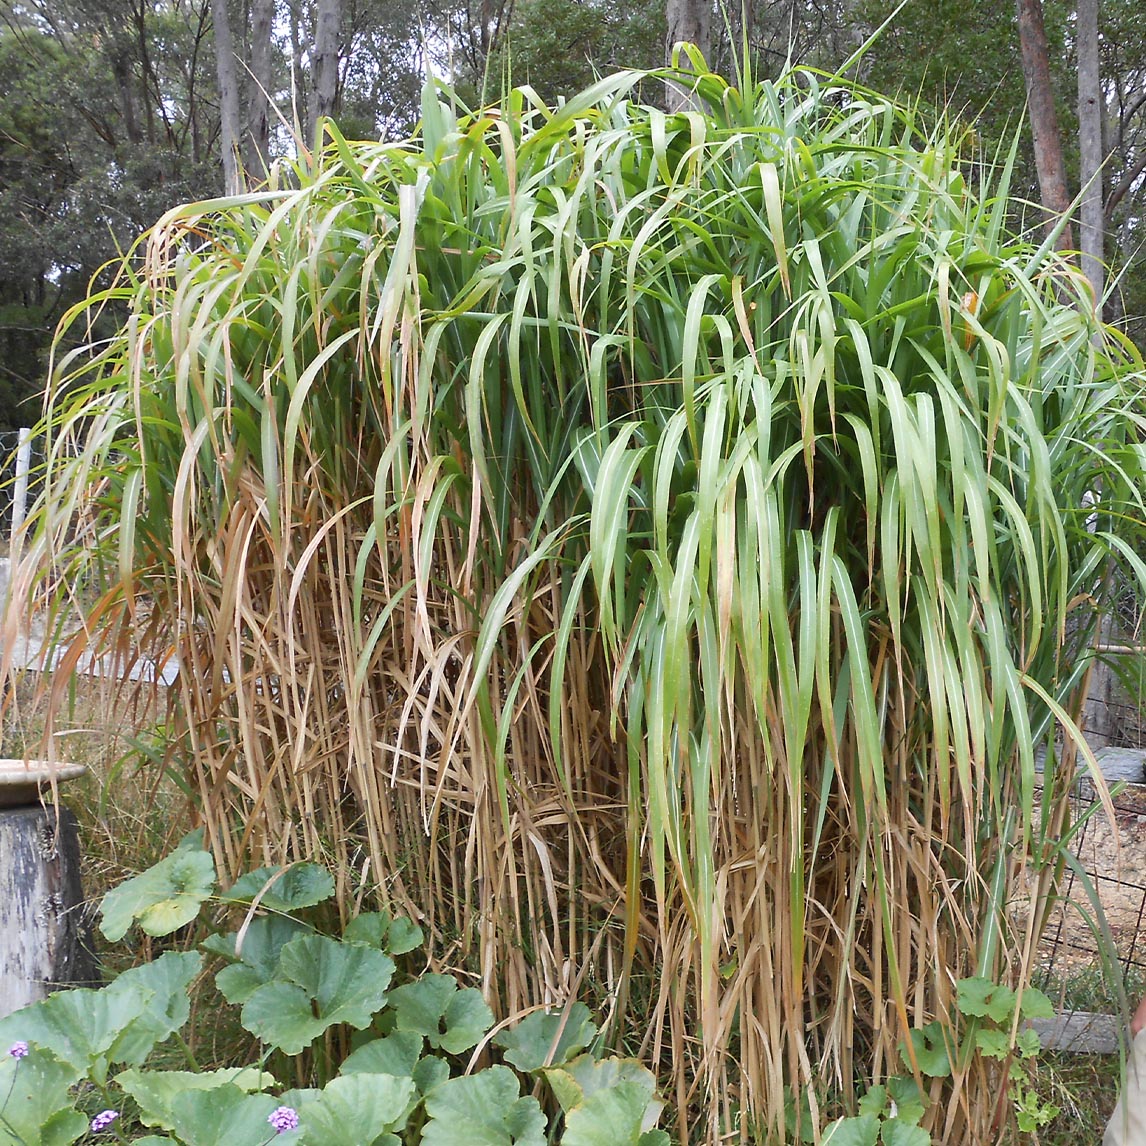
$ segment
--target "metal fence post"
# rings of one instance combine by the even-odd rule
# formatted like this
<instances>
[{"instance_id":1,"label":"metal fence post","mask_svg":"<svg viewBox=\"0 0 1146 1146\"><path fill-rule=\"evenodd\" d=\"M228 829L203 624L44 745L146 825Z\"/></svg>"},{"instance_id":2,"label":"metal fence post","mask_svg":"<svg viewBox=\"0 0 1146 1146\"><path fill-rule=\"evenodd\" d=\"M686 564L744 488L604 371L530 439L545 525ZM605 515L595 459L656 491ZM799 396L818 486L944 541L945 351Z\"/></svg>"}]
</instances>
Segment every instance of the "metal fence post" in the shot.
<instances>
[{"instance_id":1,"label":"metal fence post","mask_svg":"<svg viewBox=\"0 0 1146 1146\"><path fill-rule=\"evenodd\" d=\"M25 519L31 451L31 430L25 427L19 430L18 446L16 456L16 470L11 519L11 539L13 550L16 546L18 532Z\"/></svg>"}]
</instances>

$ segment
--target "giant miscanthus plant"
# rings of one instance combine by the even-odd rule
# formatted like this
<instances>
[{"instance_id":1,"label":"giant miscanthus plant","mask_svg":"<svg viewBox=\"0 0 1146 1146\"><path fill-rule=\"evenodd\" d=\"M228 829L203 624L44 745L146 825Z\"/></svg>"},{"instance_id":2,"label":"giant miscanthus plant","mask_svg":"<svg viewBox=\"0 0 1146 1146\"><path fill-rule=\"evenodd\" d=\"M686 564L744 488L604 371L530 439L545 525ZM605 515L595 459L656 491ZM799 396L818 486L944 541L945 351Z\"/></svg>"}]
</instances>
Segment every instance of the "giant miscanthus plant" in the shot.
<instances>
[{"instance_id":1,"label":"giant miscanthus plant","mask_svg":"<svg viewBox=\"0 0 1146 1146\"><path fill-rule=\"evenodd\" d=\"M1060 863L1066 784L1036 785L1035 747L1062 732L1061 776L1076 760L1078 704L1111 561L1142 580L1144 380L1135 350L1096 324L1082 277L1047 244L1035 249L1006 232L1008 164L971 166L961 138L921 133L910 112L838 80L792 71L772 83L689 76L704 109L669 115L629 99L640 74L611 76L554 112L523 89L472 115L431 91L418 137L398 145L330 140L312 164L280 169L265 192L178 208L160 221L112 291L132 312L118 336L61 357L46 408L52 451L18 583L59 615L78 577L102 589L82 631L60 644L179 649L169 749L196 786L210 838L224 867L314 855L337 864L344 909L368 897L418 914L442 959L468 967L502 1013L581 995L608 1007L615 1036L640 1046L670 1087L686 1140L777 1135L794 1091L807 1092L813 1121L860 1083L894 1073L907 1031L938 1019L950 1037L955 1072L927 1119L943 1142L996 1140L998 1091L977 1061L955 1052L954 980L970 973L1025 984Z\"/></svg>"}]
</instances>

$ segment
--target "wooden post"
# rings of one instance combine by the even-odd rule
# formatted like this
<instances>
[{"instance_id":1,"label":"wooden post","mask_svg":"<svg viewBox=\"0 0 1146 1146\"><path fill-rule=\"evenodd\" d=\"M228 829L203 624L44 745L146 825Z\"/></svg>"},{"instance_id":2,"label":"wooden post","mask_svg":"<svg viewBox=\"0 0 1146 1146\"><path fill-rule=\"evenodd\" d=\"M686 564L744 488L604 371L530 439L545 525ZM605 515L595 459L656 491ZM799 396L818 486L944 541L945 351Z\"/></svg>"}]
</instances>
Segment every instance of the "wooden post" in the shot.
<instances>
[{"instance_id":1,"label":"wooden post","mask_svg":"<svg viewBox=\"0 0 1146 1146\"><path fill-rule=\"evenodd\" d=\"M16 471L12 505L11 528L10 534L13 552L17 545L17 534L25 519L31 454L31 430L23 427L19 432L18 444L16 456Z\"/></svg>"},{"instance_id":2,"label":"wooden post","mask_svg":"<svg viewBox=\"0 0 1146 1146\"><path fill-rule=\"evenodd\" d=\"M78 833L74 816L64 807L34 805L0 809L0 1018L43 998L51 991L65 986L96 985L98 976L84 913L80 876Z\"/></svg>"}]
</instances>

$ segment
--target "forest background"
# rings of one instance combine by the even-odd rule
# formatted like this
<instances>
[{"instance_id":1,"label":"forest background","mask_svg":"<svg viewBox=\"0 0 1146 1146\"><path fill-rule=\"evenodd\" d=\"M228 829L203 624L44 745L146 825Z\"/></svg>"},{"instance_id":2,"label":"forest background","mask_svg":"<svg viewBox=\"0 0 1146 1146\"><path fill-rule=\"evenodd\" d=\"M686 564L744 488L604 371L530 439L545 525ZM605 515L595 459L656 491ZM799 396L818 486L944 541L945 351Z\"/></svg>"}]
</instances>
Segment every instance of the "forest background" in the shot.
<instances>
[{"instance_id":1,"label":"forest background","mask_svg":"<svg viewBox=\"0 0 1146 1146\"><path fill-rule=\"evenodd\" d=\"M776 74L786 61L834 70L896 10L891 0L752 0L740 10L688 0L140 0L7 0L0 13L0 431L28 424L37 416L54 326L105 265L174 203L213 196L265 177L268 161L313 140L316 117L330 114L348 138L396 138L413 129L426 73L447 77L473 102L496 96L506 82L529 85L554 102L613 68L659 64L679 38L699 42L715 70L731 73L745 43L762 74ZM908 0L857 66L859 82L918 101L926 113L965 125L976 161L989 162L1020 133L1017 193L1024 200L1063 210L1087 189L1078 230L1067 229L1061 241L1093 256L1084 266L1101 295L1110 287L1104 317L1143 345L1146 334L1146 31L1140 0L1046 0ZM1016 226L1040 225L1033 209Z\"/></svg>"}]
</instances>

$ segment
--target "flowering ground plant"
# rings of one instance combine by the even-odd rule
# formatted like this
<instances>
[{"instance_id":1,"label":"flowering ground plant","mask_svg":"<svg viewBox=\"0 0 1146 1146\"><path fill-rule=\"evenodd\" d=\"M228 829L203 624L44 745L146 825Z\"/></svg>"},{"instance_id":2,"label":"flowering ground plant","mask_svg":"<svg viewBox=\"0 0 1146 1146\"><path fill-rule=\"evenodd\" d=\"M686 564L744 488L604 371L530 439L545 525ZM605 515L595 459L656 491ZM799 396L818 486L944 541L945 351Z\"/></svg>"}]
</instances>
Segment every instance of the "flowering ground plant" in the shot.
<instances>
[{"instance_id":1,"label":"flowering ground plant","mask_svg":"<svg viewBox=\"0 0 1146 1146\"><path fill-rule=\"evenodd\" d=\"M237 930L211 930L198 951L171 951L122 973L104 988L65 990L0 1021L0 1146L67 1146L80 1140L216 1146L443 1146L462 1141L504 1146L668 1146L668 1135L655 1127L662 1108L651 1073L633 1059L598 1057L598 1032L587 1007L574 1001L557 1011L535 1011L517 1025L492 1034L494 1019L480 992L442 974L411 974L400 965L424 940L415 923L380 912L357 915L337 937L314 924L312 909L333 897L335 881L319 864L252 871L231 887L221 901L244 910ZM205 903L219 903L213 859L195 833L153 868L108 893L101 907L101 929L108 940L119 940L133 927L164 937L202 917ZM263 1050L255 1063L202 1070L182 1033L193 1019L189 990L204 971L204 953L223 959L214 979L221 995ZM179 1047L187 1069L158 1069L159 1048ZM282 1080L302 1077L318 1085L287 1087ZM474 1063L502 1059L475 1071Z\"/></svg>"}]
</instances>

